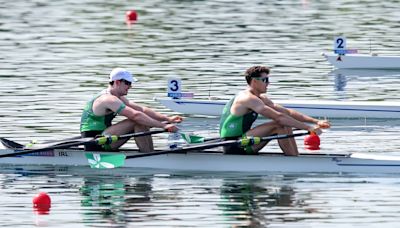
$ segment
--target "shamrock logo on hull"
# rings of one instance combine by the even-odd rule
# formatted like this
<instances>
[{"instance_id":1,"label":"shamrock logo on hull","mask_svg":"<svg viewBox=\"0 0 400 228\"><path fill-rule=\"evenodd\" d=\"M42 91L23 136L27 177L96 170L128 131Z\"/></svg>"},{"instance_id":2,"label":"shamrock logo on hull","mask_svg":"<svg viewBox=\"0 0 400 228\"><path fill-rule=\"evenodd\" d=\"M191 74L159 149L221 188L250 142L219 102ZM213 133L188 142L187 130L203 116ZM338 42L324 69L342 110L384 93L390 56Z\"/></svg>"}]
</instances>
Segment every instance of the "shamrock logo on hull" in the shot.
<instances>
[{"instance_id":1,"label":"shamrock logo on hull","mask_svg":"<svg viewBox=\"0 0 400 228\"><path fill-rule=\"evenodd\" d=\"M106 169L119 167L124 165L124 160L125 162L126 155L122 154L106 154L90 153L86 153L86 158L87 158L91 168Z\"/></svg>"}]
</instances>

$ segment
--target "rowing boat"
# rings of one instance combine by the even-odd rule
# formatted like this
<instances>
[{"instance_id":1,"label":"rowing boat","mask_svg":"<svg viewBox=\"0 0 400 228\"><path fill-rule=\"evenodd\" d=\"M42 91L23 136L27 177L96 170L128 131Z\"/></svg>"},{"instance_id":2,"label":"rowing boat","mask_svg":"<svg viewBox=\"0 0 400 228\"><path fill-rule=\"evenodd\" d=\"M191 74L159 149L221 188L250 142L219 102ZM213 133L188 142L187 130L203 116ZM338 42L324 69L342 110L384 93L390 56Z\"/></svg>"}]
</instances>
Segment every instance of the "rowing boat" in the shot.
<instances>
[{"instance_id":1,"label":"rowing boat","mask_svg":"<svg viewBox=\"0 0 400 228\"><path fill-rule=\"evenodd\" d=\"M399 78L400 74L400 69L395 70L391 69L335 69L328 73L332 76L337 76L356 77L373 77L392 78Z\"/></svg>"},{"instance_id":2,"label":"rowing boat","mask_svg":"<svg viewBox=\"0 0 400 228\"><path fill-rule=\"evenodd\" d=\"M142 157L125 160L124 168L137 168L158 169L174 171L220 172L253 172L267 174L272 172L295 173L372 173L376 174L395 173L400 173L400 157L357 153L347 154L326 154L316 153L302 154L296 157L289 157L279 153L266 153L258 155L227 155L217 151L192 151L185 153L170 153L161 155ZM33 154L14 157L0 158L0 164L31 165L51 165L74 166L88 166L88 162L85 153L111 154L104 152L86 152L80 149L56 149ZM1 149L0 154L13 153L14 149ZM122 151L127 155L135 155L141 153L133 151Z\"/></svg>"},{"instance_id":3,"label":"rowing boat","mask_svg":"<svg viewBox=\"0 0 400 228\"><path fill-rule=\"evenodd\" d=\"M400 102L387 102L382 101L378 102L362 101L322 101L308 100L310 101L302 100L293 101L285 100L279 100L274 103L280 104L288 108L294 109L308 115L316 117L343 118L400 118ZM220 116L223 108L227 101L225 100L209 100L187 99L154 98L168 108L179 113L195 115Z\"/></svg>"},{"instance_id":4,"label":"rowing boat","mask_svg":"<svg viewBox=\"0 0 400 228\"><path fill-rule=\"evenodd\" d=\"M331 54L323 53L322 54L330 64L337 68L346 69L400 69L400 56L383 56L363 54L349 54L343 55Z\"/></svg>"}]
</instances>

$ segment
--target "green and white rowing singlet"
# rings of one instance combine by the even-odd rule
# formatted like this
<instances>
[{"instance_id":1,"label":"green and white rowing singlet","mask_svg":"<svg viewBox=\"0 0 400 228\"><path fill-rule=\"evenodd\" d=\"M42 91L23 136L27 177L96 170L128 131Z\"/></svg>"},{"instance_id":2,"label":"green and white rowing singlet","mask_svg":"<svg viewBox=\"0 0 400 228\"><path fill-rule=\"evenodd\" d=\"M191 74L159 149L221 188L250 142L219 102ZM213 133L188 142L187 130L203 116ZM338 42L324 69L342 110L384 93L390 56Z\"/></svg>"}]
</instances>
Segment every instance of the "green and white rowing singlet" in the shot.
<instances>
[{"instance_id":1,"label":"green and white rowing singlet","mask_svg":"<svg viewBox=\"0 0 400 228\"><path fill-rule=\"evenodd\" d=\"M98 116L93 113L93 104L96 99L102 95L103 95L109 92L107 90L103 90L102 92L97 95L88 102L87 103L83 111L81 118L80 131L83 132L95 131L102 132L112 124L112 121L116 115L120 113L126 106L123 102L115 114L114 112L103 116Z\"/></svg>"},{"instance_id":2,"label":"green and white rowing singlet","mask_svg":"<svg viewBox=\"0 0 400 228\"><path fill-rule=\"evenodd\" d=\"M258 117L258 113L252 111L242 116L237 116L231 113L230 110L233 103L236 97L235 95L227 104L226 104L223 110L220 121L220 137L223 138L242 137L242 135L246 133L250 129L252 125Z\"/></svg>"}]
</instances>

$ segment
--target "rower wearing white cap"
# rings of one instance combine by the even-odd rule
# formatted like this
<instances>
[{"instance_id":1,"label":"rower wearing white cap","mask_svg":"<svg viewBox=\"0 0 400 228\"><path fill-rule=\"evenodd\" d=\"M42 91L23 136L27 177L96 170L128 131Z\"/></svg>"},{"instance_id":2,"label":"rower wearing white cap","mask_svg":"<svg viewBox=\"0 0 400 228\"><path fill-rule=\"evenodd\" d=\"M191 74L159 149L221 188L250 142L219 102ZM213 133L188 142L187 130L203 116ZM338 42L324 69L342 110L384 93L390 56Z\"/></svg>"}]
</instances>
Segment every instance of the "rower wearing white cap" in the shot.
<instances>
[{"instance_id":1,"label":"rower wearing white cap","mask_svg":"<svg viewBox=\"0 0 400 228\"><path fill-rule=\"evenodd\" d=\"M163 128L171 132L175 132L179 129L172 123L177 123L182 121L182 116L166 116L151 109L137 104L129 100L125 97L132 86L132 84L138 81L130 72L122 68L116 68L111 71L109 79L109 84L108 88L104 90L89 101L82 112L80 129L82 137L94 137L100 135L121 135L136 132L142 132L147 131L152 127ZM145 152L153 151L153 143L151 135L134 138L140 151ZM97 145L86 145L85 150L97 151L102 150L109 151L116 150L128 140L121 140L110 145L99 146ZM121 115L128 118L112 125L112 120L117 115Z\"/></svg>"}]
</instances>

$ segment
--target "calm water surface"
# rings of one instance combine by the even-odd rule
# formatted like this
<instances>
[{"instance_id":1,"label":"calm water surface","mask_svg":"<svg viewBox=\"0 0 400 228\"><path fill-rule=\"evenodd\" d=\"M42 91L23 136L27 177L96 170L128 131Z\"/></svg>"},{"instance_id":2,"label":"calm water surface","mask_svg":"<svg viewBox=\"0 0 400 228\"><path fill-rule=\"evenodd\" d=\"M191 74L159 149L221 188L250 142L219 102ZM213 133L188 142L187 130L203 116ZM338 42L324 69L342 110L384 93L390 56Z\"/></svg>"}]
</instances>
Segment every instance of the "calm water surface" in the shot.
<instances>
[{"instance_id":1,"label":"calm water surface","mask_svg":"<svg viewBox=\"0 0 400 228\"><path fill-rule=\"evenodd\" d=\"M399 1L329 1L325 0L269 1L253 0L245 1L157 0L110 2L93 0L41 1L1 1L0 9L0 136L20 141L58 139L78 134L80 113L86 101L106 86L108 72L118 66L130 69L141 81L130 91L129 98L168 114L173 113L152 100L153 96L165 96L167 77L181 77L184 91L195 93L196 98L218 97L225 100L246 87L242 75L247 67L257 64L272 66L272 81L268 92L272 98L291 99L399 101L400 71L351 71L335 70L321 57L321 52L331 52L334 36L344 35L348 38L347 45L364 53L400 55ZM171 227L181 226L218 227L242 226L267 227L382 227L395 227L400 221L398 214L399 183L396 177L321 175L306 175L294 176L280 175L207 174L152 172L142 170L94 171L87 168L55 167L25 167L1 166L0 182L1 218L0 225L5 227L54 226L60 227L101 226L128 227L132 226ZM334 126L322 137L322 152L369 152L398 154L400 150L398 139L400 120L332 120ZM217 134L218 119L189 118L180 126L185 130L212 136ZM53 205L49 215L34 215L30 200L38 191L48 191L52 197ZM140 16L138 22L129 29L124 22L124 12L135 8ZM156 136L158 148L165 146L166 135ZM268 150L278 151L276 142Z\"/></svg>"},{"instance_id":2,"label":"calm water surface","mask_svg":"<svg viewBox=\"0 0 400 228\"><path fill-rule=\"evenodd\" d=\"M39 226L76 227L88 226L95 227L134 227L138 226L185 227L218 227L241 226L264 227L334 227L338 225L345 226L376 227L383 224L387 227L396 227L399 221L397 217L400 204L395 199L400 196L398 177L384 176L375 177L328 175L304 175L300 176L273 174L260 176L256 175L230 174L165 173L161 171L142 170L94 171L89 168L59 167L34 167L2 166L0 179L2 186L2 202L1 206L3 226L22 227L33 225ZM30 205L32 193L45 190L52 196L52 207L48 215L36 215Z\"/></svg>"}]
</instances>

